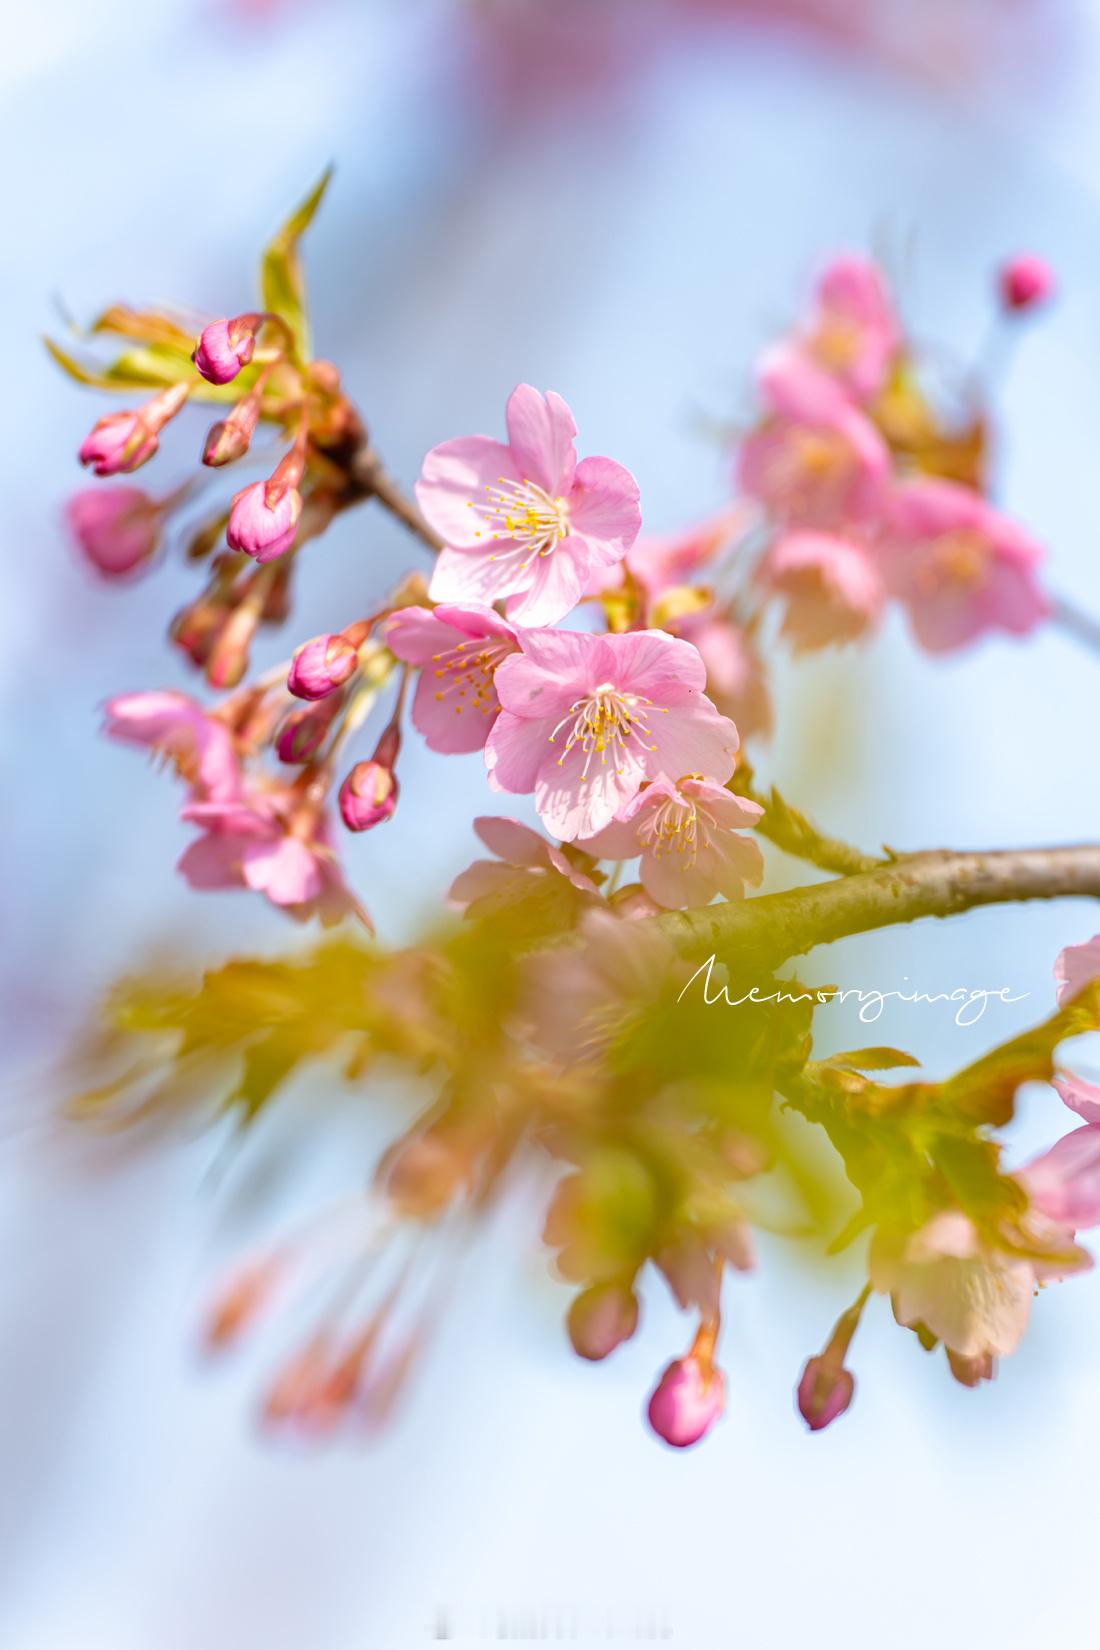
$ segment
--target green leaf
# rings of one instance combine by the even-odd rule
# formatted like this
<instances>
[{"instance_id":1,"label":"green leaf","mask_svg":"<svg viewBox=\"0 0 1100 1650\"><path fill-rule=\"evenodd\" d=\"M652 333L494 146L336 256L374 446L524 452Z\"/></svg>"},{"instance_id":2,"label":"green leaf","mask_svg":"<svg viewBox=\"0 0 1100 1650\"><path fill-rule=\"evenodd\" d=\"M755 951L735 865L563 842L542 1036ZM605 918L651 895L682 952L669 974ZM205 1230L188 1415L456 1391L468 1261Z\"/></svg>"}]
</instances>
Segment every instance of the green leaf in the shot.
<instances>
[{"instance_id":1,"label":"green leaf","mask_svg":"<svg viewBox=\"0 0 1100 1650\"><path fill-rule=\"evenodd\" d=\"M838 1053L821 1062L825 1066L858 1071L887 1070L902 1067L918 1067L921 1061L906 1052L891 1047L879 1046Z\"/></svg>"},{"instance_id":2,"label":"green leaf","mask_svg":"<svg viewBox=\"0 0 1100 1650\"><path fill-rule=\"evenodd\" d=\"M195 372L188 352L177 346L166 343L153 343L128 350L107 366L77 358L47 336L43 341L53 360L75 381L86 386L115 391L134 389L159 390L183 381L193 381L191 400L232 404L254 383L258 368L247 366L231 384L221 386L210 384Z\"/></svg>"},{"instance_id":3,"label":"green leaf","mask_svg":"<svg viewBox=\"0 0 1100 1650\"><path fill-rule=\"evenodd\" d=\"M311 345L310 330L306 307L305 283L299 252L299 240L316 215L334 169L330 165L306 198L290 216L266 248L261 261L261 292L265 308L281 317L291 329L300 361L307 361L310 357Z\"/></svg>"}]
</instances>

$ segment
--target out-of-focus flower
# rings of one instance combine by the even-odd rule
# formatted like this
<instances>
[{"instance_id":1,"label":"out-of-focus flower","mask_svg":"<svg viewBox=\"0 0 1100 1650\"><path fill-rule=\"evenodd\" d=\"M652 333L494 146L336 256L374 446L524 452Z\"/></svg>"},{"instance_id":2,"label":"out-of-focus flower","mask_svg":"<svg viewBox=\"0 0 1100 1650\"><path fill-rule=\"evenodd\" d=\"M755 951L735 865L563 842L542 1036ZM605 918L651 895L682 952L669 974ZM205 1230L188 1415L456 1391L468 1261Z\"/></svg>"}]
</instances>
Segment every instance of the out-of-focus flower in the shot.
<instances>
[{"instance_id":1,"label":"out-of-focus flower","mask_svg":"<svg viewBox=\"0 0 1100 1650\"><path fill-rule=\"evenodd\" d=\"M757 842L740 834L738 829L754 825L764 813L761 806L694 775L675 782L663 774L644 786L620 811L618 818L595 836L578 844L599 859L627 860L641 855L640 878L645 891L660 905L670 909L708 904L718 892L730 899L742 898L747 884L757 887L763 876L763 859Z\"/></svg>"},{"instance_id":2,"label":"out-of-focus flower","mask_svg":"<svg viewBox=\"0 0 1100 1650\"><path fill-rule=\"evenodd\" d=\"M159 431L180 410L187 398L188 390L185 385L175 385L155 396L138 411L125 411L109 415L97 421L79 449L79 461L101 476L132 472L152 458L159 446Z\"/></svg>"},{"instance_id":3,"label":"out-of-focus flower","mask_svg":"<svg viewBox=\"0 0 1100 1650\"><path fill-rule=\"evenodd\" d=\"M733 721L743 739L770 736L774 723L773 709L763 662L751 632L728 616L708 608L698 615L674 622L669 629L696 647L705 664L707 692L719 711Z\"/></svg>"},{"instance_id":4,"label":"out-of-focus flower","mask_svg":"<svg viewBox=\"0 0 1100 1650\"><path fill-rule=\"evenodd\" d=\"M447 544L437 559L429 590L434 601L489 604L506 598L509 618L522 625L550 625L562 619L584 594L597 570L619 561L634 542L641 523L637 482L621 465L607 458L576 459L574 422L567 404L552 391L544 396L529 385L519 385L509 399L506 412L508 444L481 435L449 440L428 452L416 490L421 510Z\"/></svg>"},{"instance_id":5,"label":"out-of-focus flower","mask_svg":"<svg viewBox=\"0 0 1100 1650\"><path fill-rule=\"evenodd\" d=\"M652 1431L674 1448L686 1448L698 1442L723 1415L725 1404L725 1384L722 1370L694 1355L672 1361L664 1371L649 1401L647 1413Z\"/></svg>"},{"instance_id":6,"label":"out-of-focus flower","mask_svg":"<svg viewBox=\"0 0 1100 1650\"><path fill-rule=\"evenodd\" d=\"M301 764L310 760L320 750L343 703L342 695L334 694L325 699L293 709L280 724L275 741L275 748L279 761L288 764Z\"/></svg>"},{"instance_id":7,"label":"out-of-focus flower","mask_svg":"<svg viewBox=\"0 0 1100 1650\"><path fill-rule=\"evenodd\" d=\"M262 564L272 561L286 552L293 542L302 510L302 498L297 488L292 486L278 492L277 496L269 503L271 481L259 481L239 491L232 501L227 532L227 542L231 548L243 552Z\"/></svg>"},{"instance_id":8,"label":"out-of-focus flower","mask_svg":"<svg viewBox=\"0 0 1100 1650\"><path fill-rule=\"evenodd\" d=\"M873 424L851 402L840 384L790 349L777 351L767 358L760 373L760 386L767 411L765 421L741 444L737 475L742 490L761 504L777 522L819 528L841 528L877 520L890 470L890 452Z\"/></svg>"},{"instance_id":9,"label":"out-of-focus flower","mask_svg":"<svg viewBox=\"0 0 1100 1650\"><path fill-rule=\"evenodd\" d=\"M1031 1203L1053 1222L1076 1231L1100 1225L1100 1088L1064 1071L1055 1079L1053 1085L1066 1106L1085 1120L1083 1126L1064 1136L1045 1152L1018 1171L1017 1178L1025 1186Z\"/></svg>"},{"instance_id":10,"label":"out-of-focus flower","mask_svg":"<svg viewBox=\"0 0 1100 1650\"><path fill-rule=\"evenodd\" d=\"M872 260L854 254L836 257L822 272L815 291L813 312L797 343L816 365L835 377L858 402L873 401L886 383L892 363L901 346L901 335L894 309L882 272Z\"/></svg>"},{"instance_id":11,"label":"out-of-focus flower","mask_svg":"<svg viewBox=\"0 0 1100 1650\"><path fill-rule=\"evenodd\" d=\"M489 903L510 902L524 896L534 884L545 880L561 879L581 896L598 897L598 887L582 866L595 867L582 855L577 855L578 863L531 828L514 819L482 816L474 820L474 832L497 859L475 861L455 879L448 893L448 902L465 909L483 907Z\"/></svg>"},{"instance_id":12,"label":"out-of-focus flower","mask_svg":"<svg viewBox=\"0 0 1100 1650\"><path fill-rule=\"evenodd\" d=\"M532 792L546 827L565 842L603 829L638 791L643 780L667 773L698 773L720 784L732 775L739 742L735 724L719 714L704 692L706 670L696 648L659 630L608 636L546 631L522 635L523 652L503 661L495 677L502 708L485 748L487 765L493 787L522 794Z\"/></svg>"},{"instance_id":13,"label":"out-of-focus flower","mask_svg":"<svg viewBox=\"0 0 1100 1650\"><path fill-rule=\"evenodd\" d=\"M784 534L770 548L759 566L757 577L763 588L785 599L782 635L789 639L796 654L850 642L866 634L878 622L886 596L881 575L869 551L855 539L833 533L798 531Z\"/></svg>"},{"instance_id":14,"label":"out-of-focus flower","mask_svg":"<svg viewBox=\"0 0 1100 1650\"><path fill-rule=\"evenodd\" d=\"M254 790L235 802L198 802L185 805L180 817L201 827L204 834L185 851L177 866L192 888L203 891L245 887L264 894L270 902L301 922L317 916L326 927L339 921L356 907L331 847L324 816L303 808L298 798L286 790Z\"/></svg>"},{"instance_id":15,"label":"out-of-focus flower","mask_svg":"<svg viewBox=\"0 0 1100 1650\"><path fill-rule=\"evenodd\" d=\"M501 706L495 687L495 670L519 648L515 628L486 606L441 605L433 611L418 605L401 608L391 616L386 625L386 645L400 659L417 667L420 672L412 709L412 721L431 749L445 753L463 753L483 748Z\"/></svg>"},{"instance_id":16,"label":"out-of-focus flower","mask_svg":"<svg viewBox=\"0 0 1100 1650\"><path fill-rule=\"evenodd\" d=\"M203 378L215 385L223 385L235 379L243 367L251 361L255 349L257 328L261 319L258 314L248 313L229 319L219 319L204 328L192 357L195 367Z\"/></svg>"},{"instance_id":17,"label":"out-of-focus flower","mask_svg":"<svg viewBox=\"0 0 1100 1650\"><path fill-rule=\"evenodd\" d=\"M97 571L109 578L126 576L150 560L158 545L162 521L162 508L139 488L121 485L109 488L89 488L74 495L67 503L65 516L82 553Z\"/></svg>"},{"instance_id":18,"label":"out-of-focus flower","mask_svg":"<svg viewBox=\"0 0 1100 1650\"><path fill-rule=\"evenodd\" d=\"M592 1286L575 1297L568 1311L567 1324L571 1344L578 1355L590 1361L601 1361L635 1334L639 1315L637 1298L628 1284L610 1281Z\"/></svg>"},{"instance_id":19,"label":"out-of-focus flower","mask_svg":"<svg viewBox=\"0 0 1100 1650\"><path fill-rule=\"evenodd\" d=\"M940 653L961 647L996 628L1020 636L1028 634L1046 618L1050 606L1037 578L1044 551L1024 531L989 505L979 494L950 481L919 478L899 484L891 500L889 526L881 547L881 564L888 589L906 605L916 640L930 652Z\"/></svg>"},{"instance_id":20,"label":"out-of-focus flower","mask_svg":"<svg viewBox=\"0 0 1100 1650\"><path fill-rule=\"evenodd\" d=\"M1053 294L1055 283L1053 271L1043 259L1034 255L1019 255L1002 266L998 278L1001 299L1007 310L1018 313L1032 309L1048 300Z\"/></svg>"},{"instance_id":21,"label":"out-of-focus flower","mask_svg":"<svg viewBox=\"0 0 1100 1650\"><path fill-rule=\"evenodd\" d=\"M1061 1072L1053 1079L1053 1086L1065 1105L1090 1124L1100 1125L1100 1086L1088 1082L1069 1072Z\"/></svg>"},{"instance_id":22,"label":"out-of-focus flower","mask_svg":"<svg viewBox=\"0 0 1100 1650\"><path fill-rule=\"evenodd\" d=\"M207 714L200 705L180 692L152 691L117 696L106 702L104 731L110 738L149 749L172 763L178 775L190 786L191 800L214 803L232 802L240 793L240 766L234 739L224 722Z\"/></svg>"},{"instance_id":23,"label":"out-of-focus flower","mask_svg":"<svg viewBox=\"0 0 1100 1650\"><path fill-rule=\"evenodd\" d=\"M996 1361L992 1354L988 1352L974 1357L964 1357L947 1346L946 1351L947 1362L952 1375L959 1384L971 1389L978 1387L983 1382L993 1381L996 1374Z\"/></svg>"},{"instance_id":24,"label":"out-of-focus flower","mask_svg":"<svg viewBox=\"0 0 1100 1650\"><path fill-rule=\"evenodd\" d=\"M326 633L301 645L294 654L287 680L288 689L295 697L311 701L325 698L346 683L356 670L358 661L358 649L342 634Z\"/></svg>"},{"instance_id":25,"label":"out-of-focus flower","mask_svg":"<svg viewBox=\"0 0 1100 1650\"><path fill-rule=\"evenodd\" d=\"M1100 933L1085 943L1066 947L1059 953L1054 970L1058 1004L1063 1005L1081 992L1087 985L1100 976Z\"/></svg>"},{"instance_id":26,"label":"out-of-focus flower","mask_svg":"<svg viewBox=\"0 0 1100 1650\"><path fill-rule=\"evenodd\" d=\"M877 1231L870 1250L870 1276L874 1289L891 1295L896 1321L913 1329L921 1325L948 1348L964 1358L1007 1355L1014 1351L1026 1329L1038 1280L1085 1269L1092 1264L1088 1255L1073 1244L1071 1231L1030 1232L1037 1253L1027 1254L991 1245L962 1211L948 1209L931 1217L919 1230L900 1240ZM1049 1248L1049 1261L1038 1251Z\"/></svg>"}]
</instances>

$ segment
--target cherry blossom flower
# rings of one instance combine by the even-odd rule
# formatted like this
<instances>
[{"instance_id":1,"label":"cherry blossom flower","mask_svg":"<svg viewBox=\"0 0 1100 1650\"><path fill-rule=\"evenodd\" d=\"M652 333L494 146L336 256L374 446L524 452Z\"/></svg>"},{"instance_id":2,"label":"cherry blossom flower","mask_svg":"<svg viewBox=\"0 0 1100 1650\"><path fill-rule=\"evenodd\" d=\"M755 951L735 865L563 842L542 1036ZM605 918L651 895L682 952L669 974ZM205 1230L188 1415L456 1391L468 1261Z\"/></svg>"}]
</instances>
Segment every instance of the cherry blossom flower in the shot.
<instances>
[{"instance_id":1,"label":"cherry blossom flower","mask_svg":"<svg viewBox=\"0 0 1100 1650\"><path fill-rule=\"evenodd\" d=\"M810 527L833 528L877 520L891 468L890 452L873 424L850 402L841 386L824 372L787 349L768 356L760 373L760 386L767 412L764 423L740 446L738 478L742 490L757 501L779 522Z\"/></svg>"},{"instance_id":2,"label":"cherry blossom flower","mask_svg":"<svg viewBox=\"0 0 1100 1650\"><path fill-rule=\"evenodd\" d=\"M1072 1232L1034 1220L1028 1234L1036 1254L998 1248L980 1235L971 1220L961 1210L944 1210L931 1217L919 1230L902 1239L877 1232L871 1246L869 1272L874 1289L891 1295L896 1321L911 1328L922 1326L963 1358L1009 1355L1016 1348L1028 1324L1036 1284L1043 1279L1089 1268L1091 1258L1072 1243Z\"/></svg>"},{"instance_id":3,"label":"cherry blossom flower","mask_svg":"<svg viewBox=\"0 0 1100 1650\"><path fill-rule=\"evenodd\" d=\"M412 721L431 749L448 754L471 752L484 746L501 707L494 682L497 667L520 648L515 628L488 607L443 604L433 611L419 606L402 607L391 616L386 625L386 645L400 659L419 668L420 673L412 709Z\"/></svg>"},{"instance_id":4,"label":"cherry blossom flower","mask_svg":"<svg viewBox=\"0 0 1100 1650\"><path fill-rule=\"evenodd\" d=\"M756 887L763 876L763 858L756 842L739 834L737 828L754 825L764 812L761 806L694 775L674 781L663 774L647 784L621 810L616 821L579 845L598 858L625 860L641 855L640 877L644 890L661 906L672 909L709 903L718 892L733 900L743 896L746 883Z\"/></svg>"},{"instance_id":5,"label":"cherry blossom flower","mask_svg":"<svg viewBox=\"0 0 1100 1650\"><path fill-rule=\"evenodd\" d=\"M574 860L531 828L512 818L481 816L472 822L478 837L496 858L475 861L455 879L447 895L448 901L456 907L467 909L521 898L536 882L559 879L582 897L598 897L597 885L583 867L595 868L581 853Z\"/></svg>"},{"instance_id":6,"label":"cherry blossom flower","mask_svg":"<svg viewBox=\"0 0 1100 1650\"><path fill-rule=\"evenodd\" d=\"M636 481L624 467L604 457L576 460L574 420L566 403L552 391L543 396L529 385L520 384L506 403L507 445L482 435L447 441L427 453L416 491L421 511L447 544L436 563L429 590L434 601L490 604L505 598L509 618L523 625L551 625L563 618L584 594L594 573L619 561L634 542L641 522Z\"/></svg>"},{"instance_id":7,"label":"cherry blossom flower","mask_svg":"<svg viewBox=\"0 0 1100 1650\"><path fill-rule=\"evenodd\" d=\"M721 713L733 721L743 739L770 736L774 725L774 715L763 662L752 634L727 614L708 608L698 614L672 622L670 632L694 644L705 663L707 693Z\"/></svg>"},{"instance_id":8,"label":"cherry blossom flower","mask_svg":"<svg viewBox=\"0 0 1100 1650\"><path fill-rule=\"evenodd\" d=\"M767 552L756 575L763 588L786 599L781 634L789 639L796 654L850 642L862 636L878 622L886 595L882 577L866 547L854 539L832 533L801 531L784 534Z\"/></svg>"},{"instance_id":9,"label":"cherry blossom flower","mask_svg":"<svg viewBox=\"0 0 1100 1650\"><path fill-rule=\"evenodd\" d=\"M707 566L749 527L752 514L743 501L732 501L710 516L680 531L666 535L640 535L622 560L610 567L597 569L589 586L588 594L598 594L621 585L625 571L632 575L652 600L671 586L683 584Z\"/></svg>"},{"instance_id":10,"label":"cherry blossom flower","mask_svg":"<svg viewBox=\"0 0 1100 1650\"><path fill-rule=\"evenodd\" d=\"M1020 636L1030 633L1047 615L1050 607L1036 575L1044 552L1024 531L989 505L978 493L956 483L937 479L916 479L899 484L890 503L888 528L882 546L882 566L888 589L906 605L914 636L929 652L938 653L960 648L988 631L999 629Z\"/></svg>"},{"instance_id":11,"label":"cherry blossom flower","mask_svg":"<svg viewBox=\"0 0 1100 1650\"><path fill-rule=\"evenodd\" d=\"M200 705L180 692L153 691L119 695L106 702L104 731L110 738L146 747L170 761L189 786L191 801L209 803L232 803L240 793L240 765L234 740L224 722L207 714Z\"/></svg>"},{"instance_id":12,"label":"cherry blossom flower","mask_svg":"<svg viewBox=\"0 0 1100 1650\"><path fill-rule=\"evenodd\" d=\"M1059 1140L1050 1148L1019 1171L1017 1177L1025 1187L1033 1205L1054 1222L1075 1231L1100 1225L1100 1124L1090 1120ZM1076 1087L1068 1088L1073 1100L1066 1103L1077 1109L1082 1105L1095 1109L1100 1095L1091 1085L1084 1085L1080 1096Z\"/></svg>"},{"instance_id":13,"label":"cherry blossom flower","mask_svg":"<svg viewBox=\"0 0 1100 1650\"><path fill-rule=\"evenodd\" d=\"M883 388L901 344L900 329L882 272L872 260L854 254L836 257L822 273L816 288L813 312L809 324L799 335L798 346L815 364L837 379L860 402L872 400Z\"/></svg>"},{"instance_id":14,"label":"cherry blossom flower","mask_svg":"<svg viewBox=\"0 0 1100 1650\"><path fill-rule=\"evenodd\" d=\"M1058 1004L1062 1006L1076 996L1089 984L1100 976L1100 933L1085 943L1066 947L1061 951L1056 961L1054 970Z\"/></svg>"},{"instance_id":15,"label":"cherry blossom flower","mask_svg":"<svg viewBox=\"0 0 1100 1650\"><path fill-rule=\"evenodd\" d=\"M67 502L65 518L84 556L97 571L109 578L122 577L134 572L152 557L158 545L162 521L162 508L139 488L121 485L107 488L91 488L77 493Z\"/></svg>"},{"instance_id":16,"label":"cherry blossom flower","mask_svg":"<svg viewBox=\"0 0 1100 1650\"><path fill-rule=\"evenodd\" d=\"M500 664L495 677L502 710L485 747L490 781L498 790L535 794L536 806L548 830L564 841L591 836L610 823L646 780L668 773L698 773L721 785L732 774L739 742L735 724L719 714L704 692L706 670L696 648L659 630L607 636L548 631L524 633L521 652Z\"/></svg>"},{"instance_id":17,"label":"cherry blossom flower","mask_svg":"<svg viewBox=\"0 0 1100 1650\"><path fill-rule=\"evenodd\" d=\"M355 910L368 927L366 916L349 891L330 843L326 818L304 812L291 792L277 789L266 791L256 788L235 802L195 802L183 807L181 818L202 827L203 833L183 854L177 867L192 888L202 891L245 887L264 894L270 902L301 922L316 916L328 927Z\"/></svg>"}]
</instances>

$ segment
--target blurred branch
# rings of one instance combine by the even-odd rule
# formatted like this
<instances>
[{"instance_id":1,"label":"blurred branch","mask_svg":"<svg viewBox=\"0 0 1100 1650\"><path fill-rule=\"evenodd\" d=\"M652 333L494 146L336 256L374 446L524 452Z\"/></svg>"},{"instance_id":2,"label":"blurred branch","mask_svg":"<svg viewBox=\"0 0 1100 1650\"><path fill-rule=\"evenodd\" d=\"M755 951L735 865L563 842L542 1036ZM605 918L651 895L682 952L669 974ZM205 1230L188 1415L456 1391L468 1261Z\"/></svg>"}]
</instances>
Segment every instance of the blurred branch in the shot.
<instances>
[{"instance_id":1,"label":"blurred branch","mask_svg":"<svg viewBox=\"0 0 1100 1650\"><path fill-rule=\"evenodd\" d=\"M1064 598L1053 594L1051 598L1051 622L1093 652L1100 653L1100 622Z\"/></svg>"},{"instance_id":2,"label":"blurred branch","mask_svg":"<svg viewBox=\"0 0 1100 1650\"><path fill-rule=\"evenodd\" d=\"M347 471L356 499L374 498L434 554L443 549L443 541L428 524L413 501L387 471L378 455L365 438L351 453L347 462Z\"/></svg>"},{"instance_id":3,"label":"blurred branch","mask_svg":"<svg viewBox=\"0 0 1100 1650\"><path fill-rule=\"evenodd\" d=\"M684 956L702 956L723 950L751 954L754 961L771 965L847 936L928 917L949 917L982 905L1069 897L1100 898L1100 845L1075 846L981 852L932 851L920 853L824 884L688 912L672 912L646 920L661 930Z\"/></svg>"}]
</instances>

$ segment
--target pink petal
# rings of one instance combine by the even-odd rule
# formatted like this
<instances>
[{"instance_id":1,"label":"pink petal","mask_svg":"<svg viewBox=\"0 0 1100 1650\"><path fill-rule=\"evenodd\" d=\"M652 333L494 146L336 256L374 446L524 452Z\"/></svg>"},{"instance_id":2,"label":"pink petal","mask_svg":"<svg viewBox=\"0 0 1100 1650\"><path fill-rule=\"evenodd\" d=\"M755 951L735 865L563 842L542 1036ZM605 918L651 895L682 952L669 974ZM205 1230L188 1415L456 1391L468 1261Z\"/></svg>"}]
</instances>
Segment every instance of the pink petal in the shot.
<instances>
[{"instance_id":1,"label":"pink petal","mask_svg":"<svg viewBox=\"0 0 1100 1650\"><path fill-rule=\"evenodd\" d=\"M523 383L513 391L507 403L506 418L509 440L516 467L521 478L533 481L554 497L566 495L572 485L576 461L574 441L576 428L570 409L563 399L551 390L543 397L533 386Z\"/></svg>"},{"instance_id":2,"label":"pink petal","mask_svg":"<svg viewBox=\"0 0 1100 1650\"><path fill-rule=\"evenodd\" d=\"M470 436L447 441L435 447L426 455L415 492L422 513L450 547L462 549L483 549L486 543L484 522L475 506L484 499L486 487L495 486L500 478L520 479L509 447L486 436Z\"/></svg>"},{"instance_id":3,"label":"pink petal","mask_svg":"<svg viewBox=\"0 0 1100 1650\"><path fill-rule=\"evenodd\" d=\"M610 565L619 560L634 544L641 526L638 484L632 474L623 466L608 458L590 456L578 465L569 504L571 529L597 548L601 564Z\"/></svg>"},{"instance_id":4,"label":"pink petal","mask_svg":"<svg viewBox=\"0 0 1100 1650\"><path fill-rule=\"evenodd\" d=\"M1053 1080L1053 1086L1065 1105L1090 1124L1100 1124L1100 1086L1089 1083L1069 1072L1063 1072Z\"/></svg>"},{"instance_id":5,"label":"pink petal","mask_svg":"<svg viewBox=\"0 0 1100 1650\"><path fill-rule=\"evenodd\" d=\"M241 839L230 835L209 834L200 837L185 850L176 867L191 887L200 890L217 890L241 886Z\"/></svg>"},{"instance_id":6,"label":"pink petal","mask_svg":"<svg viewBox=\"0 0 1100 1650\"><path fill-rule=\"evenodd\" d=\"M288 906L303 904L319 895L323 890L324 882L315 853L308 845L294 837L283 836L274 841L250 843L244 847L242 858L242 875L247 885L256 891L263 892L275 905Z\"/></svg>"},{"instance_id":7,"label":"pink petal","mask_svg":"<svg viewBox=\"0 0 1100 1650\"><path fill-rule=\"evenodd\" d=\"M412 722L430 749L442 754L467 754L484 746L494 723L496 707L490 704L488 714L468 701L460 704L453 694L440 699L436 697L440 689L439 682L430 666L423 671L417 684L412 707Z\"/></svg>"},{"instance_id":8,"label":"pink petal","mask_svg":"<svg viewBox=\"0 0 1100 1650\"><path fill-rule=\"evenodd\" d=\"M474 830L486 847L501 860L515 867L546 867L549 845L539 832L515 819L497 816L480 816L474 820Z\"/></svg>"},{"instance_id":9,"label":"pink petal","mask_svg":"<svg viewBox=\"0 0 1100 1650\"><path fill-rule=\"evenodd\" d=\"M504 709L521 716L542 718L553 715L555 722L567 712L571 705L592 690L601 679L598 672L602 665L606 673L612 667L605 639L568 631L527 631L521 638L522 652L505 660L495 673L495 685Z\"/></svg>"},{"instance_id":10,"label":"pink petal","mask_svg":"<svg viewBox=\"0 0 1100 1650\"><path fill-rule=\"evenodd\" d=\"M1018 1172L1018 1177L1025 1186L1033 1204L1051 1219L1077 1230L1100 1225L1100 1127L1094 1124L1086 1124L1058 1141L1047 1152Z\"/></svg>"},{"instance_id":11,"label":"pink petal","mask_svg":"<svg viewBox=\"0 0 1100 1650\"><path fill-rule=\"evenodd\" d=\"M385 632L386 645L400 660L419 666L429 665L437 655L453 648L465 637L463 633L428 609L421 607L406 607L395 612L386 623Z\"/></svg>"},{"instance_id":12,"label":"pink petal","mask_svg":"<svg viewBox=\"0 0 1100 1650\"><path fill-rule=\"evenodd\" d=\"M1100 978L1100 933L1083 944L1065 947L1060 953L1056 961L1054 972L1057 991L1057 1000L1060 1006L1073 998L1095 979Z\"/></svg>"},{"instance_id":13,"label":"pink petal","mask_svg":"<svg viewBox=\"0 0 1100 1650\"><path fill-rule=\"evenodd\" d=\"M677 775L701 774L711 781L723 782L733 775L739 741L736 728L728 718L721 716L707 697L701 693L663 713L650 714L649 725L651 751L646 753L646 773L654 778L661 773Z\"/></svg>"},{"instance_id":14,"label":"pink petal","mask_svg":"<svg viewBox=\"0 0 1100 1650\"><path fill-rule=\"evenodd\" d=\"M546 759L550 738L557 721L556 717L534 720L518 717L505 710L496 719L486 744L486 766L491 782L497 789L518 794L530 793L535 789L538 773Z\"/></svg>"},{"instance_id":15,"label":"pink petal","mask_svg":"<svg viewBox=\"0 0 1100 1650\"><path fill-rule=\"evenodd\" d=\"M518 560L496 560L486 549L479 547L475 550L447 547L437 556L429 586L431 600L443 603L488 605L509 594L525 581L527 575L519 570Z\"/></svg>"},{"instance_id":16,"label":"pink petal","mask_svg":"<svg viewBox=\"0 0 1100 1650\"><path fill-rule=\"evenodd\" d=\"M706 684L706 668L699 653L692 643L669 635L660 629L631 632L608 638L607 643L614 659L614 683L624 690L642 695L660 706L680 705L689 701L695 692L702 692Z\"/></svg>"},{"instance_id":17,"label":"pink petal","mask_svg":"<svg viewBox=\"0 0 1100 1650\"><path fill-rule=\"evenodd\" d=\"M616 761L602 763L594 757L586 779L581 777L586 757L577 745L567 757L545 759L539 770L535 788L536 805L547 830L564 842L590 837L611 823L619 809L637 792L643 775L642 759L631 747L621 752Z\"/></svg>"},{"instance_id":18,"label":"pink petal","mask_svg":"<svg viewBox=\"0 0 1100 1650\"><path fill-rule=\"evenodd\" d=\"M526 584L508 598L507 608L509 619L522 626L547 626L555 624L568 615L585 593L589 582L589 557L584 539L570 536L560 542L546 555L533 555L525 576Z\"/></svg>"}]
</instances>

